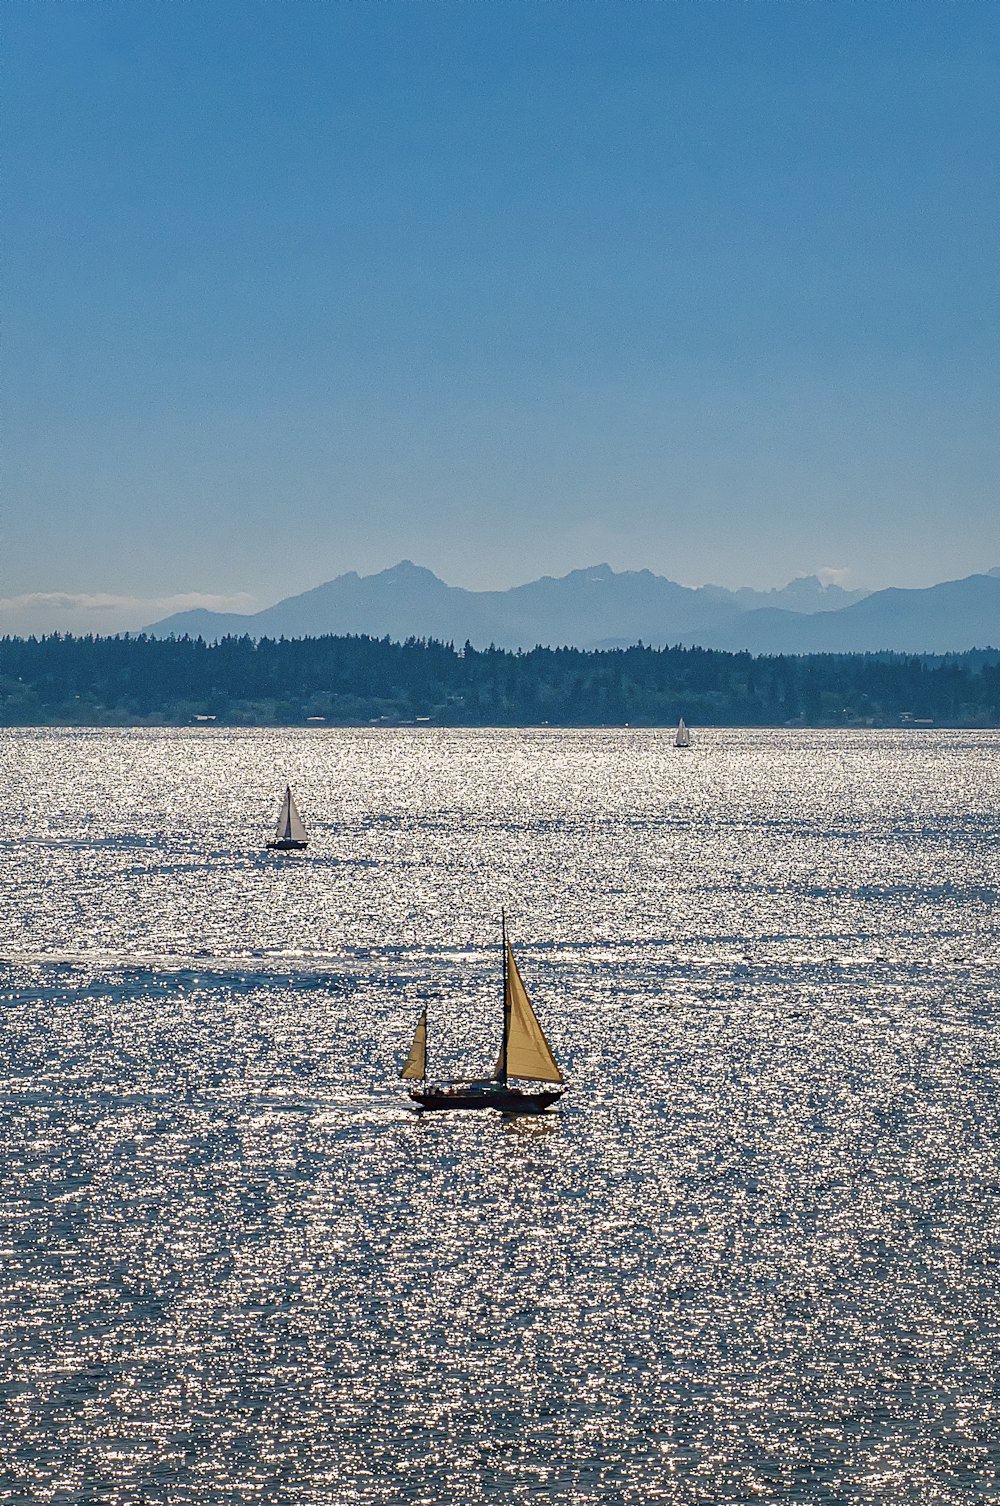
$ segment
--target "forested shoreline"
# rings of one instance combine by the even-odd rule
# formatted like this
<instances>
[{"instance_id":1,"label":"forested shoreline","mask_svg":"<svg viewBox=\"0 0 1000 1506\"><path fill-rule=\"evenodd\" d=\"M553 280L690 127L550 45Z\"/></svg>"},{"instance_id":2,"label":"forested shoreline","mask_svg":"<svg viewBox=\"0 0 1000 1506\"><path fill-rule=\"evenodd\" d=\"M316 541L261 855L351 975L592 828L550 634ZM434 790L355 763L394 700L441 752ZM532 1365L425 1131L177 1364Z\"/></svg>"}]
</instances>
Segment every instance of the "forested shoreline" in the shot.
<instances>
[{"instance_id":1,"label":"forested shoreline","mask_svg":"<svg viewBox=\"0 0 1000 1506\"><path fill-rule=\"evenodd\" d=\"M988 649L947 656L827 655L762 657L696 648L633 647L598 651L540 648L523 653L412 639L402 643L362 636L270 640L230 637L213 644L198 638L157 639L144 636L54 636L0 639L0 726L259 725L414 723L451 726L608 725L668 726L682 717L696 725L900 726L918 723L970 728L1000 726L1000 651Z\"/></svg>"}]
</instances>

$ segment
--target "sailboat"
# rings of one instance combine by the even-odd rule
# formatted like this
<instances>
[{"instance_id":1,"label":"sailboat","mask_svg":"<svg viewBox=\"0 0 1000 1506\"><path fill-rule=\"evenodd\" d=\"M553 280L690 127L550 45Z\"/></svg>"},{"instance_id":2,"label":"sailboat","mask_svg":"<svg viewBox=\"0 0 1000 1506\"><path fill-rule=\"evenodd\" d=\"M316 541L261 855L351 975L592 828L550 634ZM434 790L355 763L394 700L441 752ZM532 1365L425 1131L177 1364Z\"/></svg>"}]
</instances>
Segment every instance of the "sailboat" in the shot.
<instances>
[{"instance_id":1,"label":"sailboat","mask_svg":"<svg viewBox=\"0 0 1000 1506\"><path fill-rule=\"evenodd\" d=\"M274 839L267 843L268 849L280 851L301 850L307 848L308 842L305 829L289 785L286 789L282 802Z\"/></svg>"},{"instance_id":2,"label":"sailboat","mask_svg":"<svg viewBox=\"0 0 1000 1506\"><path fill-rule=\"evenodd\" d=\"M500 1052L492 1077L481 1080L448 1080L430 1084L427 1072L428 1019L426 1006L418 1019L411 1048L399 1076L404 1079L421 1081L409 1094L421 1109L493 1109L509 1113L541 1112L561 1098L564 1087L533 1092L511 1085L510 1078L560 1085L565 1081L527 995L506 931L505 916L502 912L503 982L503 1020Z\"/></svg>"},{"instance_id":3,"label":"sailboat","mask_svg":"<svg viewBox=\"0 0 1000 1506\"><path fill-rule=\"evenodd\" d=\"M675 739L675 746L678 748L689 748L691 743L690 732L683 718L680 718L676 732Z\"/></svg>"}]
</instances>

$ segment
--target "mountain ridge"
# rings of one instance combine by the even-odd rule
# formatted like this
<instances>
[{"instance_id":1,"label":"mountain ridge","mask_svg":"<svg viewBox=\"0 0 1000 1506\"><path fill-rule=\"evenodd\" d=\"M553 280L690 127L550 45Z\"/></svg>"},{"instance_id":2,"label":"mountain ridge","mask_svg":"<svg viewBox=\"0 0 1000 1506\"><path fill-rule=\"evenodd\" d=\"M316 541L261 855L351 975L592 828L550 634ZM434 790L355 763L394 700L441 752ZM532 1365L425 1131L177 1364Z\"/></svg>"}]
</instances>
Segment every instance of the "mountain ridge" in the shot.
<instances>
[{"instance_id":1,"label":"mountain ridge","mask_svg":"<svg viewBox=\"0 0 1000 1506\"><path fill-rule=\"evenodd\" d=\"M647 570L615 572L605 563L574 570L561 577L548 576L503 590L473 591L448 585L426 568L407 560L366 577L352 571L251 614L223 614L201 609L171 615L145 630L155 635L191 633L216 637L231 633L255 636L310 636L330 632L365 632L377 636L416 636L507 647L530 647L543 640L587 645L602 635L649 636L678 628L715 626L757 605L810 600L816 609L828 604L845 605L865 595L823 585L816 576L803 577L784 588L759 593L745 587L733 592L719 586L687 587ZM590 618L595 609L604 620L597 629Z\"/></svg>"},{"instance_id":2,"label":"mountain ridge","mask_svg":"<svg viewBox=\"0 0 1000 1506\"><path fill-rule=\"evenodd\" d=\"M1000 646L1000 576L989 573L921 588L887 588L837 612L821 612L805 616L769 608L748 614L738 639L724 630L707 634L700 647L742 649L757 655L886 652L921 654L942 654Z\"/></svg>"},{"instance_id":3,"label":"mountain ridge","mask_svg":"<svg viewBox=\"0 0 1000 1506\"><path fill-rule=\"evenodd\" d=\"M487 648L531 649L537 645L597 648L640 642L655 645L673 643L770 653L883 651L950 652L1000 643L1000 569L925 588L849 592L809 575L768 592L712 586L688 587L648 570L614 572L606 563L585 567L559 577L546 576L502 591L474 591L448 585L427 568L406 560L367 577L351 571L252 614L219 614L202 609L173 615L145 629L152 636L292 638L354 633L396 639L429 638Z\"/></svg>"}]
</instances>

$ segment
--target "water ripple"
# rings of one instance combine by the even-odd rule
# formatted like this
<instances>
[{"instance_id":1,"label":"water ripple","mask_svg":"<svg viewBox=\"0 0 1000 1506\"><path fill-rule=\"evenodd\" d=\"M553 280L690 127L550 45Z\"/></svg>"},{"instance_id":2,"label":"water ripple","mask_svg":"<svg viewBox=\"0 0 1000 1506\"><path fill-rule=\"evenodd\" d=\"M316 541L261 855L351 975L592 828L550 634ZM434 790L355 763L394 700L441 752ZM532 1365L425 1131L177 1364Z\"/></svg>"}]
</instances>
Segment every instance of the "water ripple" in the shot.
<instances>
[{"instance_id":1,"label":"water ripple","mask_svg":"<svg viewBox=\"0 0 1000 1506\"><path fill-rule=\"evenodd\" d=\"M4 733L0 1067L2 1138L0 1481L10 1502L167 1506L525 1503L967 1503L996 1501L1000 1404L997 899L1000 883L997 734L710 732L680 757L662 733L375 731ZM424 1003L441 1069L480 1072L495 1050L498 1021L496 919L507 902L526 979L572 1087L560 1111L538 1119L416 1116L393 1076ZM286 777L295 785L313 840L305 857L283 862L260 851Z\"/></svg>"}]
</instances>

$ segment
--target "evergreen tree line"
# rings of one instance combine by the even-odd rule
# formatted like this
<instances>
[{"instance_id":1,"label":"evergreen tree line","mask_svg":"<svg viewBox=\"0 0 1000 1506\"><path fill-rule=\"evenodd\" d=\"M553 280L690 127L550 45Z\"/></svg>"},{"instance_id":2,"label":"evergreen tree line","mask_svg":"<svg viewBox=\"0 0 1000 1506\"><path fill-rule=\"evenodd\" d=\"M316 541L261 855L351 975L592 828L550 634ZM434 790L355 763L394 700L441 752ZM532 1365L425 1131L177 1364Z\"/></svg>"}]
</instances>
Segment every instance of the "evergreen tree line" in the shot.
<instances>
[{"instance_id":1,"label":"evergreen tree line","mask_svg":"<svg viewBox=\"0 0 1000 1506\"><path fill-rule=\"evenodd\" d=\"M989 650L949 656L827 655L761 657L696 648L631 648L595 651L542 648L519 652L412 639L402 643L362 636L270 640L231 636L215 644L198 638L54 636L0 639L0 725L185 725L209 719L225 725L296 725L313 718L341 724L429 722L440 725L671 725L681 716L696 725L898 725L916 721L959 727L1000 727L1000 652Z\"/></svg>"}]
</instances>

